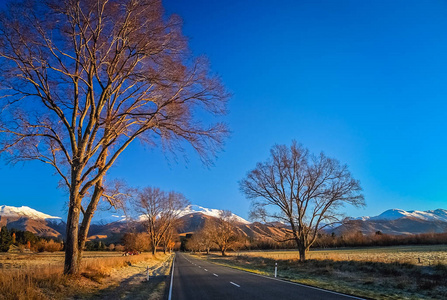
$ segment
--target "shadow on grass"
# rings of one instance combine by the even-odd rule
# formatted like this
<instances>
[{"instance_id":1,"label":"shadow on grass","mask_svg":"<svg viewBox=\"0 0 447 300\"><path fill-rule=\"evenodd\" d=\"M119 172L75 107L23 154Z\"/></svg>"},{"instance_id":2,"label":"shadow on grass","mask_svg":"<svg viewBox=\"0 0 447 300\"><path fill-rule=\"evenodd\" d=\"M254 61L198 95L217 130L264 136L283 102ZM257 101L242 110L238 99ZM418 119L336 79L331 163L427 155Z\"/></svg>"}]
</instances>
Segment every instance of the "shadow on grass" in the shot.
<instances>
[{"instance_id":1,"label":"shadow on grass","mask_svg":"<svg viewBox=\"0 0 447 300\"><path fill-rule=\"evenodd\" d=\"M114 286L101 290L94 294L75 297L73 299L89 299L93 300L106 299L130 299L134 300L145 299L167 299L167 289L170 277L166 273L167 269L171 264L163 264L165 265L159 266L155 269L150 269L150 273L149 282L147 279L146 268L132 265L128 267L141 269L141 272L131 276L120 282L119 286Z\"/></svg>"}]
</instances>

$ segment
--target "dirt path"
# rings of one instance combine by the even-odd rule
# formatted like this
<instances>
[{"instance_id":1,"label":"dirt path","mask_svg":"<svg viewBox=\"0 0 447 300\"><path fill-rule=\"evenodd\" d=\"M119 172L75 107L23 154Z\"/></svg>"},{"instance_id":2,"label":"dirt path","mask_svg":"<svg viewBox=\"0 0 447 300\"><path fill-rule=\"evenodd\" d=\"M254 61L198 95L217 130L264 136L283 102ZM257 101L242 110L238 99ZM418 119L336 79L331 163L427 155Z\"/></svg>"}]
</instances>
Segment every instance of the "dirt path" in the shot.
<instances>
[{"instance_id":1,"label":"dirt path","mask_svg":"<svg viewBox=\"0 0 447 300\"><path fill-rule=\"evenodd\" d=\"M145 261L133 264L128 267L119 269L113 272L110 277L104 278L98 287L89 295L76 296L72 299L86 299L90 300L105 299L130 299L134 300L143 299L151 299L153 300L164 299L166 288L168 284L169 275L173 257L172 255L164 261ZM149 281L146 280L147 276L146 269L148 265L150 277Z\"/></svg>"}]
</instances>

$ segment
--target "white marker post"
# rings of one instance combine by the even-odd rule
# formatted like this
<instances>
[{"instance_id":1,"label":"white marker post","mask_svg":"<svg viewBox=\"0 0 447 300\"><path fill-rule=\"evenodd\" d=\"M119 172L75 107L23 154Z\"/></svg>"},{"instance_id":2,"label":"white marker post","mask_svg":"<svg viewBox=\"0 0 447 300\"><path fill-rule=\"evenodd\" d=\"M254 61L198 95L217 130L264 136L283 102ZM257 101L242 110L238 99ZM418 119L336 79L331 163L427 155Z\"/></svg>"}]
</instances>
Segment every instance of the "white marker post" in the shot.
<instances>
[{"instance_id":1,"label":"white marker post","mask_svg":"<svg viewBox=\"0 0 447 300\"><path fill-rule=\"evenodd\" d=\"M275 267L274 276L276 279L277 275L277 263L275 263Z\"/></svg>"},{"instance_id":2,"label":"white marker post","mask_svg":"<svg viewBox=\"0 0 447 300\"><path fill-rule=\"evenodd\" d=\"M147 281L149 281L149 267L148 265L146 269Z\"/></svg>"}]
</instances>

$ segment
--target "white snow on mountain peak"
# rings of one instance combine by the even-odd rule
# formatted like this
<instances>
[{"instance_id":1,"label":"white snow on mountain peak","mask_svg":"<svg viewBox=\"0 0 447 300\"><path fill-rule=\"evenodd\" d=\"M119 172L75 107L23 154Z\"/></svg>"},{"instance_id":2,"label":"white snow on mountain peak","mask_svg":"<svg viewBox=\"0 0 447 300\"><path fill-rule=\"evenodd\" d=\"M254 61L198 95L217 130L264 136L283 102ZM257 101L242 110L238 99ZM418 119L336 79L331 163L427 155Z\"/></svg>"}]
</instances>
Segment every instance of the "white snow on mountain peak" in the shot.
<instances>
[{"instance_id":1,"label":"white snow on mountain peak","mask_svg":"<svg viewBox=\"0 0 447 300\"><path fill-rule=\"evenodd\" d=\"M0 207L0 216L9 217L27 217L35 219L61 219L60 217L52 216L38 211L27 206L16 207L12 206L2 205Z\"/></svg>"},{"instance_id":2,"label":"white snow on mountain peak","mask_svg":"<svg viewBox=\"0 0 447 300\"><path fill-rule=\"evenodd\" d=\"M198 205L189 205L183 209L179 214L179 218L189 214L198 213L202 213L202 214L218 218L223 211L224 210L205 208ZM237 222L244 224L251 224L251 223L243 218L232 213L232 217L234 217Z\"/></svg>"},{"instance_id":3,"label":"white snow on mountain peak","mask_svg":"<svg viewBox=\"0 0 447 300\"><path fill-rule=\"evenodd\" d=\"M371 217L366 217L368 216L356 218L356 220L364 220L362 221L371 220L394 220L399 219L404 217L408 217L415 218L427 221L440 221L447 222L447 210L443 209L430 210L426 211L419 211L417 210L407 211L400 209L389 209L379 215Z\"/></svg>"}]
</instances>

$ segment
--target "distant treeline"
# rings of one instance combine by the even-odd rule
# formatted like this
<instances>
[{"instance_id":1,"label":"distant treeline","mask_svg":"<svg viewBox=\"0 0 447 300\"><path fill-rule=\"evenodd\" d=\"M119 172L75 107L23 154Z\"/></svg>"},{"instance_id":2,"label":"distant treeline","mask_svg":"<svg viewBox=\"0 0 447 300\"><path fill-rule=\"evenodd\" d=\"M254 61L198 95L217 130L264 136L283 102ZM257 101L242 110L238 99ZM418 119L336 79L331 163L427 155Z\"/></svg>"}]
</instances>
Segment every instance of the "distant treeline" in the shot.
<instances>
[{"instance_id":1,"label":"distant treeline","mask_svg":"<svg viewBox=\"0 0 447 300\"><path fill-rule=\"evenodd\" d=\"M378 231L373 234L364 234L360 232L349 232L341 234L337 234L333 233L329 234L323 233L319 234L317 239L312 248L366 247L371 246L425 245L443 244L447 244L447 233L429 233L409 235L388 235ZM63 240L45 237L40 237L28 231L23 231L15 229L9 229L4 225L0 232L0 252L12 251L27 252L25 251L38 252L51 252L64 250ZM123 236L120 243L109 243L99 240L88 241L85 246L85 251L150 251L149 239L146 233L128 233ZM245 238L241 236L228 250L264 250L287 249L295 249L296 245L293 240L283 241L278 241L271 238L265 239L261 239ZM221 250L217 245L211 244L203 249L192 247L191 239L195 234L191 234L186 237L177 240L176 249L191 251Z\"/></svg>"},{"instance_id":2,"label":"distant treeline","mask_svg":"<svg viewBox=\"0 0 447 300\"><path fill-rule=\"evenodd\" d=\"M30 251L31 252L52 252L64 250L64 244L62 240L48 237L41 237L36 235L29 231L23 231L16 229L9 229L5 226L3 226L0 231L0 252L16 251L21 253ZM114 243L107 244L100 240L98 241L87 241L85 248L86 251L122 251L126 250L126 247L120 244L112 244Z\"/></svg>"},{"instance_id":3,"label":"distant treeline","mask_svg":"<svg viewBox=\"0 0 447 300\"><path fill-rule=\"evenodd\" d=\"M424 245L447 244L447 233L430 233L406 235L389 235L378 231L373 234L364 234L360 232L346 233L338 235L334 233L330 234L319 234L315 243L311 248L327 248L350 247L384 246L415 245ZM294 249L296 244L292 241L283 242L270 239L258 240L250 239L242 248L249 250L263 250L286 249Z\"/></svg>"},{"instance_id":4,"label":"distant treeline","mask_svg":"<svg viewBox=\"0 0 447 300\"><path fill-rule=\"evenodd\" d=\"M31 232L27 231L23 231L15 229L9 229L5 226L3 226L0 231L0 251L5 252L13 250L20 252L30 251L35 252L41 252L46 251L50 252L59 251L63 249L63 244L61 240L50 238L37 236Z\"/></svg>"},{"instance_id":5,"label":"distant treeline","mask_svg":"<svg viewBox=\"0 0 447 300\"><path fill-rule=\"evenodd\" d=\"M424 245L447 244L447 233L429 233L406 235L392 235L384 234L380 231L375 232L377 233L367 235L360 232L341 234L342 235L328 234L324 234L319 236L314 246L315 248L338 247L351 247L374 246L386 246L409 245Z\"/></svg>"},{"instance_id":6,"label":"distant treeline","mask_svg":"<svg viewBox=\"0 0 447 300\"><path fill-rule=\"evenodd\" d=\"M360 232L348 233L337 235L335 233L329 234L319 234L317 240L312 248L328 248L351 247L384 246L411 245L422 245L447 244L447 233L431 233L408 235L392 235L384 234L379 231L374 234L365 235ZM122 238L121 243L115 244L111 243L107 243L97 240L87 242L85 250L90 251L130 251L134 250L143 251L150 251L150 247L147 234L143 233L128 233ZM296 245L293 240L283 241L277 241L273 239L256 239L239 237L237 243L234 243L229 250L266 250L289 249L296 249ZM194 247L192 241L195 234L189 234L185 237L181 237L177 242L175 249L185 251L207 251L207 247ZM216 251L220 250L218 246L211 243L208 247L210 251Z\"/></svg>"}]
</instances>

